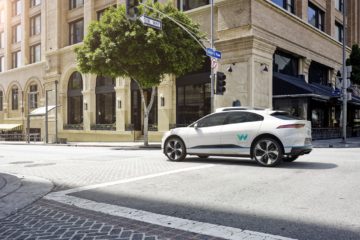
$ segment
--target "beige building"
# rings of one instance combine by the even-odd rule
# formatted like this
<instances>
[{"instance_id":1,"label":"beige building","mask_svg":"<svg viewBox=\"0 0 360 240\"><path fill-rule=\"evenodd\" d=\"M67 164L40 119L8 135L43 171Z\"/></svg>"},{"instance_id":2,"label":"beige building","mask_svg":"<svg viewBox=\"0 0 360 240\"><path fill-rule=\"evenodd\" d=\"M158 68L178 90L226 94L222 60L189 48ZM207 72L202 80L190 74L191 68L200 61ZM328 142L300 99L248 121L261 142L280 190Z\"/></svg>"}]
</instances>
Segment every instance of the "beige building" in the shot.
<instances>
[{"instance_id":1,"label":"beige building","mask_svg":"<svg viewBox=\"0 0 360 240\"><path fill-rule=\"evenodd\" d=\"M29 113L44 106L48 94L48 105L54 106L56 94L58 106L56 119L54 109L49 112L48 127L50 142L55 140L55 125L57 121L58 137L65 138L69 141L131 141L142 137L142 111L137 86L127 79L108 79L77 72L74 47L80 44L90 22L99 19L106 8L119 4L124 4L124 0L0 0L0 128L2 132L19 132L26 133ZM215 97L215 107L230 106L239 102L243 105L258 107L274 107L288 110L312 121L315 128L336 128L339 120L339 106L329 94L329 84L336 85L336 74L341 67L343 22L342 17L342 0L215 0L215 47L223 53L219 65L219 70L227 75L227 89L224 95ZM164 132L173 126L187 124L210 112L210 97L209 62L202 72L192 73L177 79L170 77L159 86L155 105L150 118L150 140L159 140ZM175 4L201 25L203 31L210 33L210 11L209 0L173 0ZM360 42L360 3L356 0L348 0L348 46ZM42 140L45 136L45 116L32 113L30 119L30 132L39 135ZM359 115L356 107L359 103L355 97L349 104L351 119Z\"/></svg>"}]
</instances>

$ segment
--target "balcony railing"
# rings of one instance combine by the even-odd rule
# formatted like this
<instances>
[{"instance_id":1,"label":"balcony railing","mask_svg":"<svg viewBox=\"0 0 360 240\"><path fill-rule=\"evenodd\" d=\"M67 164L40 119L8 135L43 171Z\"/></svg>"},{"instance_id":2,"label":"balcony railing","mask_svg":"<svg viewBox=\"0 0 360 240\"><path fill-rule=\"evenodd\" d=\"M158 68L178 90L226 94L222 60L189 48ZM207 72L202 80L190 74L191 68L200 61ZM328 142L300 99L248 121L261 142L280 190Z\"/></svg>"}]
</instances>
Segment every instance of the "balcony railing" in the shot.
<instances>
[{"instance_id":1,"label":"balcony railing","mask_svg":"<svg viewBox=\"0 0 360 240\"><path fill-rule=\"evenodd\" d=\"M67 124L63 126L63 129L66 130L83 130L83 124Z\"/></svg>"}]
</instances>

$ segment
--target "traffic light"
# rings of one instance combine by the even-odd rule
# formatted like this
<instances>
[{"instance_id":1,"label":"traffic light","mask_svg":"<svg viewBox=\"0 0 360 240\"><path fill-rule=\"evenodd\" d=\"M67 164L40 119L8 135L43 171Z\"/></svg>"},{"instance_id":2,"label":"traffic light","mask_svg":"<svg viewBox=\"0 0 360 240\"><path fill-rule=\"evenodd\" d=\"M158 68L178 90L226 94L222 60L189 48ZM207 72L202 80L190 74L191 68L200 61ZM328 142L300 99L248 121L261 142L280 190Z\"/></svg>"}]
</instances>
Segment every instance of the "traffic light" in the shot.
<instances>
[{"instance_id":1,"label":"traffic light","mask_svg":"<svg viewBox=\"0 0 360 240\"><path fill-rule=\"evenodd\" d=\"M216 75L216 94L220 95L224 95L223 94L226 90L225 86L226 84L226 75L222 72L217 72Z\"/></svg>"},{"instance_id":2,"label":"traffic light","mask_svg":"<svg viewBox=\"0 0 360 240\"><path fill-rule=\"evenodd\" d=\"M136 20L138 13L139 0L126 0L126 14L128 19L132 20Z\"/></svg>"}]
</instances>

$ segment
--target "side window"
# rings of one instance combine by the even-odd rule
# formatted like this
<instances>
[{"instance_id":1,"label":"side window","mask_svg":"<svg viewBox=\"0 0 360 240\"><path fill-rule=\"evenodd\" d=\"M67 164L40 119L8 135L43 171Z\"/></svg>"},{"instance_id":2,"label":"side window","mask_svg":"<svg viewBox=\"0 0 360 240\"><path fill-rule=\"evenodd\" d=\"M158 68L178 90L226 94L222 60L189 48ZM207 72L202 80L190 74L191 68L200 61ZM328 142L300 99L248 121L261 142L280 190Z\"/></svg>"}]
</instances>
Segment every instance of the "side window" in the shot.
<instances>
[{"instance_id":1,"label":"side window","mask_svg":"<svg viewBox=\"0 0 360 240\"><path fill-rule=\"evenodd\" d=\"M247 122L262 121L264 120L264 117L260 115L253 113L248 113L247 118Z\"/></svg>"},{"instance_id":2,"label":"side window","mask_svg":"<svg viewBox=\"0 0 360 240\"><path fill-rule=\"evenodd\" d=\"M231 112L233 113L229 113L229 116L226 122L226 124L232 124L249 122L262 121L263 121L263 117L260 115L254 113L246 112Z\"/></svg>"},{"instance_id":3,"label":"side window","mask_svg":"<svg viewBox=\"0 0 360 240\"><path fill-rule=\"evenodd\" d=\"M226 123L228 124L232 124L241 123L247 122L247 113L241 112L232 112L231 114L230 112Z\"/></svg>"},{"instance_id":4,"label":"side window","mask_svg":"<svg viewBox=\"0 0 360 240\"><path fill-rule=\"evenodd\" d=\"M207 117L201 120L197 123L198 127L209 127L214 126L223 125L227 116L227 114L225 113L217 113L219 114L214 114Z\"/></svg>"}]
</instances>

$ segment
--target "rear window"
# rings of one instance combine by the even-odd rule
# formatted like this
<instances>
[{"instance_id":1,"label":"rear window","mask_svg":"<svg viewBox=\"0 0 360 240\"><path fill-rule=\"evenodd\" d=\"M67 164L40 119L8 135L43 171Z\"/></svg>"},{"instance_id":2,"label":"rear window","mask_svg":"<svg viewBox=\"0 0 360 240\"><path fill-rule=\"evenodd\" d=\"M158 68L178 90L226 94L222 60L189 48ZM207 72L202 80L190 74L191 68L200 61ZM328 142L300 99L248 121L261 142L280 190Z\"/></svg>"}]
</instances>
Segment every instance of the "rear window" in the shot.
<instances>
[{"instance_id":1,"label":"rear window","mask_svg":"<svg viewBox=\"0 0 360 240\"><path fill-rule=\"evenodd\" d=\"M298 117L293 116L286 112L275 112L270 115L279 119L286 120L304 120Z\"/></svg>"}]
</instances>

